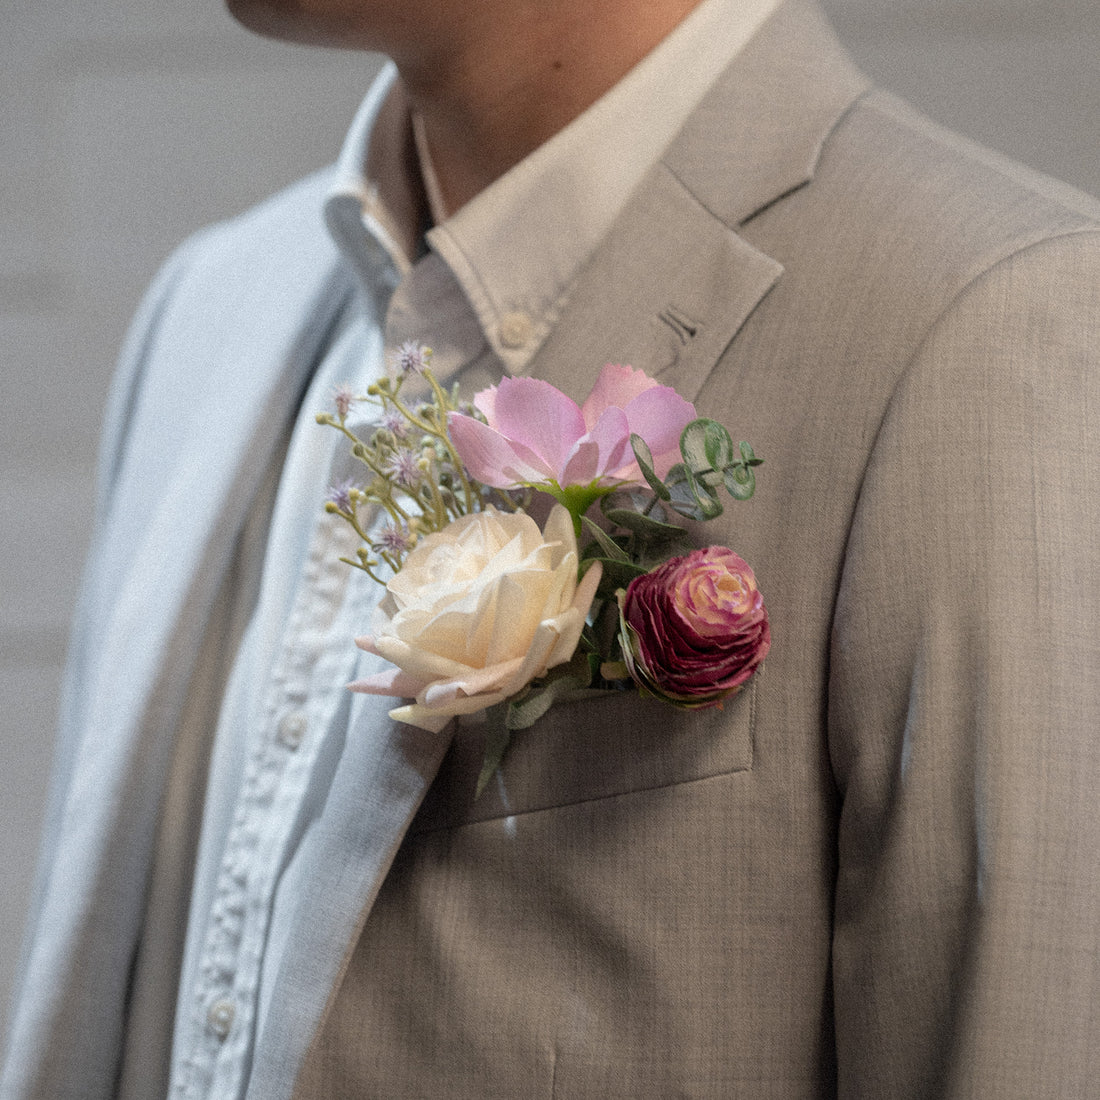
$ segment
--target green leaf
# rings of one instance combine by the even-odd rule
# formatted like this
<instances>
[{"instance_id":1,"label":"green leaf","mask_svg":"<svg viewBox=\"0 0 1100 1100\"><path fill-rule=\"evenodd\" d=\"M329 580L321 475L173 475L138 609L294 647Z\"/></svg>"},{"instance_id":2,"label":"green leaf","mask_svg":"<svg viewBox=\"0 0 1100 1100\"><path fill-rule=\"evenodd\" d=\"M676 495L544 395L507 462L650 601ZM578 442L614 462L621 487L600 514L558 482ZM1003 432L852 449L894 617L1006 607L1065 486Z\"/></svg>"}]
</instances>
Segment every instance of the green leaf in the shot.
<instances>
[{"instance_id":1,"label":"green leaf","mask_svg":"<svg viewBox=\"0 0 1100 1100\"><path fill-rule=\"evenodd\" d=\"M581 516L582 524L606 556L614 561L629 562L629 556L606 532L586 516ZM585 554L586 558L592 556Z\"/></svg>"},{"instance_id":2,"label":"green leaf","mask_svg":"<svg viewBox=\"0 0 1100 1100\"><path fill-rule=\"evenodd\" d=\"M687 469L684 463L681 462L674 465L666 476L665 484L672 491L676 486L685 484L687 480Z\"/></svg>"},{"instance_id":3,"label":"green leaf","mask_svg":"<svg viewBox=\"0 0 1100 1100\"><path fill-rule=\"evenodd\" d=\"M733 462L735 453L732 437L722 424L708 418L705 422L705 428L703 440L704 450L710 466L716 470L720 470Z\"/></svg>"},{"instance_id":4,"label":"green leaf","mask_svg":"<svg viewBox=\"0 0 1100 1100\"><path fill-rule=\"evenodd\" d=\"M604 513L610 521L649 540L673 541L688 536L683 528L673 524L669 524L629 509L609 509Z\"/></svg>"},{"instance_id":5,"label":"green leaf","mask_svg":"<svg viewBox=\"0 0 1100 1100\"><path fill-rule=\"evenodd\" d=\"M707 420L703 418L697 418L689 423L683 430L680 441L680 448L684 461L684 466L689 474L695 474L712 468L706 452Z\"/></svg>"},{"instance_id":6,"label":"green leaf","mask_svg":"<svg viewBox=\"0 0 1100 1100\"><path fill-rule=\"evenodd\" d=\"M646 566L622 561L607 559L602 559L602 576L596 592L600 598L607 599L613 597L616 591L621 588L626 588L633 579L650 571Z\"/></svg>"},{"instance_id":7,"label":"green leaf","mask_svg":"<svg viewBox=\"0 0 1100 1100\"><path fill-rule=\"evenodd\" d=\"M480 797L488 783L497 770L505 754L511 738L512 731L508 726L506 721L495 721L496 716L490 712L486 736L485 752L475 791L475 800Z\"/></svg>"},{"instance_id":8,"label":"green leaf","mask_svg":"<svg viewBox=\"0 0 1100 1100\"><path fill-rule=\"evenodd\" d=\"M701 481L708 486L716 486L722 482L721 469L733 461L735 454L733 441L726 429L718 422L708 418L697 418L688 424L682 432L680 446L686 471L693 478Z\"/></svg>"},{"instance_id":9,"label":"green leaf","mask_svg":"<svg viewBox=\"0 0 1100 1100\"><path fill-rule=\"evenodd\" d=\"M693 475L689 468L688 473L688 482L702 520L710 520L722 514L723 507L716 494L712 488Z\"/></svg>"},{"instance_id":10,"label":"green leaf","mask_svg":"<svg viewBox=\"0 0 1100 1100\"><path fill-rule=\"evenodd\" d=\"M611 493L600 499L600 507L604 514L613 509L625 509L640 512L644 511L651 506L654 511L660 509L660 504L653 503L650 495L641 486L617 486Z\"/></svg>"},{"instance_id":11,"label":"green leaf","mask_svg":"<svg viewBox=\"0 0 1100 1100\"><path fill-rule=\"evenodd\" d=\"M751 468L738 463L727 467L724 471L726 489L735 500L748 500L753 496L755 489L755 476Z\"/></svg>"},{"instance_id":12,"label":"green leaf","mask_svg":"<svg viewBox=\"0 0 1100 1100\"><path fill-rule=\"evenodd\" d=\"M581 661L575 660L562 667L570 671L564 674L548 679L540 685L536 685L523 700L508 706L506 724L507 729L512 731L527 729L536 723L554 704L572 693L588 687L591 682L587 655L581 655Z\"/></svg>"},{"instance_id":13,"label":"green leaf","mask_svg":"<svg viewBox=\"0 0 1100 1100\"><path fill-rule=\"evenodd\" d=\"M641 436L635 433L631 433L630 442L636 459L644 477L655 495L662 500L669 500L669 491L657 475L653 465L653 460L651 450Z\"/></svg>"},{"instance_id":14,"label":"green leaf","mask_svg":"<svg viewBox=\"0 0 1100 1100\"><path fill-rule=\"evenodd\" d=\"M702 521L706 518L700 509L692 485L685 479L673 485L670 506L676 513L697 521Z\"/></svg>"}]
</instances>

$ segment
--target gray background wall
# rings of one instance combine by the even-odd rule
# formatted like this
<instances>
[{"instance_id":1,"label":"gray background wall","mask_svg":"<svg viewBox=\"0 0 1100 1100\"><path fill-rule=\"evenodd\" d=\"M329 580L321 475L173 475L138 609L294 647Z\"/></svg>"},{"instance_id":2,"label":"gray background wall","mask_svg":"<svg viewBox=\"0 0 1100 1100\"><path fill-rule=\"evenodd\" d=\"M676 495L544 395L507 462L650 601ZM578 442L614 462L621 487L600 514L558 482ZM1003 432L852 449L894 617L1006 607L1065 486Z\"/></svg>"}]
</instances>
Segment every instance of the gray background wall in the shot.
<instances>
[{"instance_id":1,"label":"gray background wall","mask_svg":"<svg viewBox=\"0 0 1100 1100\"><path fill-rule=\"evenodd\" d=\"M0 973L0 1035L4 1027L46 783L60 663L90 516L88 504L98 421L117 348L137 297L171 247L192 229L245 207L331 158L374 69L375 58L270 45L237 28L215 0L0 0L0 536ZM865 69L943 122L1095 194L1100 194L1100 5L1094 0L825 0L839 31Z\"/></svg>"}]
</instances>

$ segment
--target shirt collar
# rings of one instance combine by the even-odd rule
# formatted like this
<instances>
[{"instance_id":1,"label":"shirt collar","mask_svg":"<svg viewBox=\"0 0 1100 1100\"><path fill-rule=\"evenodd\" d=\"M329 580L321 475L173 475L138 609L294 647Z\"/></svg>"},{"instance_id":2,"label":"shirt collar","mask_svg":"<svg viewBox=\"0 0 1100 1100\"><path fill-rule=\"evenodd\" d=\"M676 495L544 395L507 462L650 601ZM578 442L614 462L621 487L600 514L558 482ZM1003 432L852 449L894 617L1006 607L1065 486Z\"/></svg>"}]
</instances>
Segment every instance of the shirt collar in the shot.
<instances>
[{"instance_id":1,"label":"shirt collar","mask_svg":"<svg viewBox=\"0 0 1100 1100\"><path fill-rule=\"evenodd\" d=\"M324 215L330 233L369 291L385 301L413 264L417 248L418 210L416 167L408 161L411 132L407 106L394 64L387 63L372 85L355 116L334 169L334 178L325 202Z\"/></svg>"},{"instance_id":2,"label":"shirt collar","mask_svg":"<svg viewBox=\"0 0 1100 1100\"><path fill-rule=\"evenodd\" d=\"M447 263L473 308L489 344L512 373L522 372L555 324L568 287L611 226L633 192L714 81L777 6L780 0L704 0L667 38L584 113L452 215L426 232L427 245ZM391 291L414 263L426 194L437 193L424 148L418 157L408 108L391 64L377 80L356 116L337 165L337 176L325 213L335 239L371 290Z\"/></svg>"}]
</instances>

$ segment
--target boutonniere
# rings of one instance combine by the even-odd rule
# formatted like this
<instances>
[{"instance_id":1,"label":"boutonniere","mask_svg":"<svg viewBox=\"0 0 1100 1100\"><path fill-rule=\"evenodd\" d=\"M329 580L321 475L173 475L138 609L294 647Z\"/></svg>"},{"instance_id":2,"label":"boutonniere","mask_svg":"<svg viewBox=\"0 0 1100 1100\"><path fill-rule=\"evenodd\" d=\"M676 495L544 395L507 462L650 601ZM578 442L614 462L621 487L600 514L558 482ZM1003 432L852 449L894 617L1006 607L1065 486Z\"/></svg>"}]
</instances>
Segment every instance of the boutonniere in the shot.
<instances>
[{"instance_id":1,"label":"boutonniere","mask_svg":"<svg viewBox=\"0 0 1100 1100\"><path fill-rule=\"evenodd\" d=\"M722 514L724 495L741 502L753 496L758 458L716 421L702 416L674 390L627 366L607 365L582 406L549 384L533 378L507 378L468 401L442 389L432 374L430 349L406 344L397 353L397 370L359 395L342 386L335 395L335 409L316 418L342 431L364 469L362 479L332 488L325 507L352 525L361 542L355 558L344 558L385 588L370 633L356 639L356 645L387 660L393 668L351 683L352 690L409 699L389 713L394 719L437 732L456 716L479 715L491 708L502 720L490 725L478 794L500 763L512 732L530 726L554 704L592 693L635 689L671 705L689 708L720 706L754 674L771 646L768 616L751 567L727 547L695 548L679 517L705 522ZM348 425L351 407L374 405L369 433L361 436ZM410 374L424 378L431 397L413 402L401 392ZM541 529L533 516L553 500Z\"/></svg>"}]
</instances>

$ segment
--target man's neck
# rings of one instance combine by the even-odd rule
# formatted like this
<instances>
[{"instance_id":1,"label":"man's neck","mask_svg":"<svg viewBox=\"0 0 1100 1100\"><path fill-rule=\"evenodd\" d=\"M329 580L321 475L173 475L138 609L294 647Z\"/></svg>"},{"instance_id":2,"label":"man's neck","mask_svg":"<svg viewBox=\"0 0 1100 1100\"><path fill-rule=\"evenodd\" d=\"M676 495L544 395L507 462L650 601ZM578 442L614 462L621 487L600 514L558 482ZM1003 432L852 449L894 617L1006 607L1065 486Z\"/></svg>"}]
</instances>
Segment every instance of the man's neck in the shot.
<instances>
[{"instance_id":1,"label":"man's neck","mask_svg":"<svg viewBox=\"0 0 1100 1100\"><path fill-rule=\"evenodd\" d=\"M452 213L583 112L668 35L701 0L607 0L595 5L589 0L548 0L531 4L511 0L507 3L470 4L461 29L434 50L422 43L416 48L390 50L412 105L421 117L444 204Z\"/></svg>"}]
</instances>

